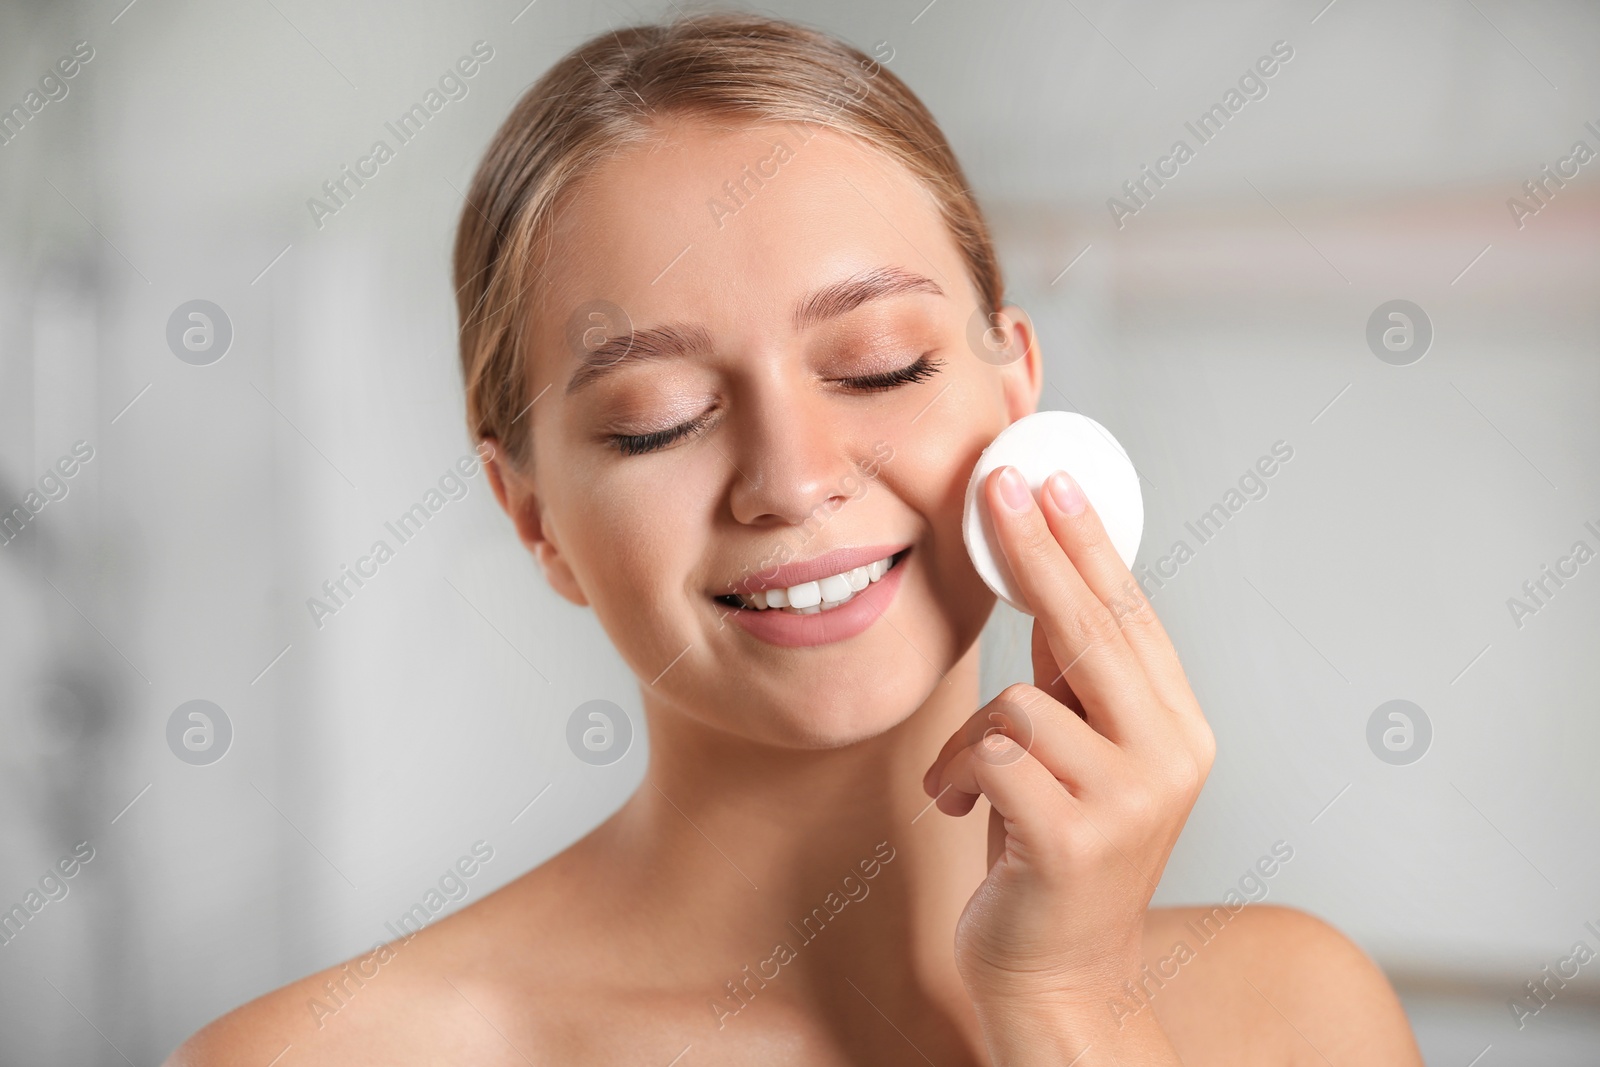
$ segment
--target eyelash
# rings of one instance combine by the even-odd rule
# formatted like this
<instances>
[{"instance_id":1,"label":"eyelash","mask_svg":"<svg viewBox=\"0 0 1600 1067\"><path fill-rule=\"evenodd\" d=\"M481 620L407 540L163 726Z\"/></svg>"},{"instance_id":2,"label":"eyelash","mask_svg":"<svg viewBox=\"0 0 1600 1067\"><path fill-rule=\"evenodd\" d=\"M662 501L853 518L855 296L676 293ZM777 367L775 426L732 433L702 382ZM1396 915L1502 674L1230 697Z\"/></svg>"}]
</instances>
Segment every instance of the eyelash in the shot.
<instances>
[{"instance_id":1,"label":"eyelash","mask_svg":"<svg viewBox=\"0 0 1600 1067\"><path fill-rule=\"evenodd\" d=\"M867 393L886 391L907 384L924 381L935 375L945 362L923 354L910 365L896 370L858 377L836 380ZM696 434L705 428L713 412L708 413L678 426L644 435L610 435L608 442L624 455L636 455L659 450L680 439Z\"/></svg>"},{"instance_id":2,"label":"eyelash","mask_svg":"<svg viewBox=\"0 0 1600 1067\"><path fill-rule=\"evenodd\" d=\"M887 390L906 384L923 381L933 376L944 363L944 360L932 359L926 352L908 366L897 370L856 378L840 379L865 392L874 392Z\"/></svg>"}]
</instances>

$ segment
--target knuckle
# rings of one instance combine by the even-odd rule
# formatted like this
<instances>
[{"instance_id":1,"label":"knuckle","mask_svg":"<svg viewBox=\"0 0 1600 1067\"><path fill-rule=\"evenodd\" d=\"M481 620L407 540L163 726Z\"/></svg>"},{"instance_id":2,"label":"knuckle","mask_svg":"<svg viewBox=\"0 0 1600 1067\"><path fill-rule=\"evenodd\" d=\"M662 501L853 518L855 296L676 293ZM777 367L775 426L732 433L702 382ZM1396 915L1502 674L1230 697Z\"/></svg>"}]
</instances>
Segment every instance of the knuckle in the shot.
<instances>
[{"instance_id":1,"label":"knuckle","mask_svg":"<svg viewBox=\"0 0 1600 1067\"><path fill-rule=\"evenodd\" d=\"M1158 771L1163 793L1176 805L1191 805L1202 788L1210 769L1212 756L1206 745L1198 743L1194 745L1175 746L1176 750L1170 757L1162 761Z\"/></svg>"},{"instance_id":2,"label":"knuckle","mask_svg":"<svg viewBox=\"0 0 1600 1067\"><path fill-rule=\"evenodd\" d=\"M1154 612L1149 601L1137 584L1130 578L1123 583L1119 590L1112 598L1110 607L1116 619L1123 625L1149 626L1156 621Z\"/></svg>"},{"instance_id":3,"label":"knuckle","mask_svg":"<svg viewBox=\"0 0 1600 1067\"><path fill-rule=\"evenodd\" d=\"M1120 628L1118 619L1102 605L1095 605L1080 612L1073 616L1070 624L1072 633L1082 647L1103 647L1115 641L1119 635Z\"/></svg>"},{"instance_id":4,"label":"knuckle","mask_svg":"<svg viewBox=\"0 0 1600 1067\"><path fill-rule=\"evenodd\" d=\"M988 703L985 714L973 721L968 732L967 743L976 743L999 727L1021 746L1024 752L1031 748L1034 735L1035 721L1045 702L1051 699L1043 691L1028 683L1018 682L1010 685Z\"/></svg>"},{"instance_id":5,"label":"knuckle","mask_svg":"<svg viewBox=\"0 0 1600 1067\"><path fill-rule=\"evenodd\" d=\"M1187 728L1185 733L1187 764L1192 768L1196 790L1204 782L1214 764L1217 748L1214 732L1205 720L1200 719Z\"/></svg>"},{"instance_id":6,"label":"knuckle","mask_svg":"<svg viewBox=\"0 0 1600 1067\"><path fill-rule=\"evenodd\" d=\"M1090 566L1103 566L1115 559L1120 565L1120 557L1116 552L1103 528L1096 519L1089 523L1090 512L1086 511L1079 517L1075 554L1081 558L1082 564Z\"/></svg>"},{"instance_id":7,"label":"knuckle","mask_svg":"<svg viewBox=\"0 0 1600 1067\"><path fill-rule=\"evenodd\" d=\"M1016 535L1021 548L1027 555L1042 558L1052 553L1061 551L1060 545L1053 533L1043 521L1031 521L1017 524Z\"/></svg>"},{"instance_id":8,"label":"knuckle","mask_svg":"<svg viewBox=\"0 0 1600 1067\"><path fill-rule=\"evenodd\" d=\"M1172 791L1178 798L1186 798L1198 793L1204 774L1196 758L1185 756L1174 761L1174 766L1169 775Z\"/></svg>"},{"instance_id":9,"label":"knuckle","mask_svg":"<svg viewBox=\"0 0 1600 1067\"><path fill-rule=\"evenodd\" d=\"M1208 774L1214 763L1217 747L1214 734L1209 725L1202 723L1200 729L1200 734L1197 758L1199 774L1202 781Z\"/></svg>"},{"instance_id":10,"label":"knuckle","mask_svg":"<svg viewBox=\"0 0 1600 1067\"><path fill-rule=\"evenodd\" d=\"M1164 807L1164 801L1161 795L1147 784L1140 783L1122 791L1120 799L1126 817L1138 824L1145 824L1159 816Z\"/></svg>"},{"instance_id":11,"label":"knuckle","mask_svg":"<svg viewBox=\"0 0 1600 1067\"><path fill-rule=\"evenodd\" d=\"M996 698L996 703L1020 709L1025 713L1041 706L1041 702L1050 699L1040 688L1025 682L1014 682L1006 687Z\"/></svg>"}]
</instances>

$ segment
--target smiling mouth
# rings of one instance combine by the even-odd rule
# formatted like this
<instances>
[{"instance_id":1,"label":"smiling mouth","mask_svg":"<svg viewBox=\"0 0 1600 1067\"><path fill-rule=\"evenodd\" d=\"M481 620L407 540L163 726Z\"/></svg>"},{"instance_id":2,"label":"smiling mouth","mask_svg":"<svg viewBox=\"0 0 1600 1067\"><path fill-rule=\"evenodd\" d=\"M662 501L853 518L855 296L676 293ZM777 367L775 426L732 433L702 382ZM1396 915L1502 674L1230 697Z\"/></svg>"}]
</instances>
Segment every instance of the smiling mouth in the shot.
<instances>
[{"instance_id":1,"label":"smiling mouth","mask_svg":"<svg viewBox=\"0 0 1600 1067\"><path fill-rule=\"evenodd\" d=\"M727 594L714 597L719 603L746 611L777 611L800 615L821 614L843 606L884 577L888 572L901 563L910 551L909 547L881 560L833 575L794 586L761 590L751 594Z\"/></svg>"}]
</instances>

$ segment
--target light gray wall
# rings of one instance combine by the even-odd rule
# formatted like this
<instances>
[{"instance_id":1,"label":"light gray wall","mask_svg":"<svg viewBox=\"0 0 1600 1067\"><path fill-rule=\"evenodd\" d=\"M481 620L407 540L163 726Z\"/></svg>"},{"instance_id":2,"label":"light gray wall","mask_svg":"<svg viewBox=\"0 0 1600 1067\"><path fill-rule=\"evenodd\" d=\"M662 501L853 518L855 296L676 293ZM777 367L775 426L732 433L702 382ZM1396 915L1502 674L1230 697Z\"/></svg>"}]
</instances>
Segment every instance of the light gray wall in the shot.
<instances>
[{"instance_id":1,"label":"light gray wall","mask_svg":"<svg viewBox=\"0 0 1600 1067\"><path fill-rule=\"evenodd\" d=\"M324 4L298 0L235 4L12 3L0 13L0 105L10 106L80 38L96 56L0 155L0 505L8 505L79 439L96 455L0 559L0 905L9 906L79 840L95 857L0 955L0 1063L152 1063L208 1018L292 978L362 950L479 838L496 848L473 896L546 858L603 819L640 781L648 744L606 769L579 765L561 739L571 709L600 696L637 711L636 685L592 618L551 594L478 478L339 613L316 629L304 601L466 453L446 259L461 190L508 105L560 54L600 29L672 10L554 3ZM1600 120L1595 8L1493 4L973 5L777 4L868 49L878 41L942 121L992 216L1013 295L1034 312L1049 362L1045 406L1083 410L1114 430L1146 477L1145 563L1153 563L1279 439L1295 457L1154 596L1220 740L1218 762L1157 901L1216 900L1279 838L1296 848L1269 895L1327 916L1413 987L1472 980L1480 999L1411 999L1433 1063L1464 1063L1492 1042L1503 1062L1571 1063L1596 1028L1594 976L1519 1033L1502 1001L1600 923L1600 818L1594 798L1600 563L1586 567L1519 629L1505 600L1600 522L1595 162L1519 230L1505 200ZM1293 44L1295 59L1120 230L1105 204L1278 39ZM496 58L320 230L305 203L480 38ZM181 364L165 346L168 315L194 297L220 304L235 329L231 352L209 368ZM1396 297L1422 305L1436 330L1428 356L1405 368L1378 361L1363 337L1372 310ZM168 716L195 697L224 707L236 733L226 759L205 768L181 764L166 747ZM1435 730L1425 759L1391 767L1366 746L1367 718L1394 697L1421 705ZM985 696L1027 675L1026 620L1000 607L986 637Z\"/></svg>"}]
</instances>

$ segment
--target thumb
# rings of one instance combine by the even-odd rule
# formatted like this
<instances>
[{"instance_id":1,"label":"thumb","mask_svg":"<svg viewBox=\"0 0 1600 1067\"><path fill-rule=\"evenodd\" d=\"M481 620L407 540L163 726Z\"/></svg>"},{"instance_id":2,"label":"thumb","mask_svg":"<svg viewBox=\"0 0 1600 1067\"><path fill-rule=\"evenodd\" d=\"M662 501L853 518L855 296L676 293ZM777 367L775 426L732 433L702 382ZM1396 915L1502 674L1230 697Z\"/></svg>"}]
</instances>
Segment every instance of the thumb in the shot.
<instances>
[{"instance_id":1,"label":"thumb","mask_svg":"<svg viewBox=\"0 0 1600 1067\"><path fill-rule=\"evenodd\" d=\"M987 869L991 871L1004 852L1006 839L1005 821L1000 812L991 805L988 819L987 864Z\"/></svg>"}]
</instances>

